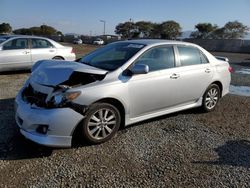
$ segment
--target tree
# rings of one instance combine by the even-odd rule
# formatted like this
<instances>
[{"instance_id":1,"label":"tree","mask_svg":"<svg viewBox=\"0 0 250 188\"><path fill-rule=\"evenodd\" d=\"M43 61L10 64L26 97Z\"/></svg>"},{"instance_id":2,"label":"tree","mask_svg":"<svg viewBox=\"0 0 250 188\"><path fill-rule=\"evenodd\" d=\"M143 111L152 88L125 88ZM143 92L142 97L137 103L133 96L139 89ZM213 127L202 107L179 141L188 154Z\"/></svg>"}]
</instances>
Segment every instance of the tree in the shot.
<instances>
[{"instance_id":1,"label":"tree","mask_svg":"<svg viewBox=\"0 0 250 188\"><path fill-rule=\"evenodd\" d=\"M129 22L119 23L116 27L115 33L121 35L122 35L123 38L132 38L133 34L134 35L136 27L135 26L134 22L130 22L132 21Z\"/></svg>"},{"instance_id":2,"label":"tree","mask_svg":"<svg viewBox=\"0 0 250 188\"><path fill-rule=\"evenodd\" d=\"M40 27L41 33L42 35L49 36L57 34L57 30L54 28L50 26L45 25L41 25Z\"/></svg>"},{"instance_id":3,"label":"tree","mask_svg":"<svg viewBox=\"0 0 250 188\"><path fill-rule=\"evenodd\" d=\"M50 26L44 25L42 25L39 27L23 28L12 31L16 34L29 35L48 36L57 35L62 35L62 32L58 31L54 28Z\"/></svg>"},{"instance_id":4,"label":"tree","mask_svg":"<svg viewBox=\"0 0 250 188\"><path fill-rule=\"evenodd\" d=\"M3 23L1 24L0 25L0 33L11 33L12 32L12 28L9 23Z\"/></svg>"},{"instance_id":5,"label":"tree","mask_svg":"<svg viewBox=\"0 0 250 188\"><path fill-rule=\"evenodd\" d=\"M225 29L223 26L222 28L218 28L212 32L209 36L210 39L222 39L226 38L225 35Z\"/></svg>"},{"instance_id":6,"label":"tree","mask_svg":"<svg viewBox=\"0 0 250 188\"><path fill-rule=\"evenodd\" d=\"M234 39L243 38L245 34L246 34L248 30L249 32L249 27L246 27L248 26L241 24L243 23L236 21L232 21L234 22L227 22L224 27L224 34L226 39Z\"/></svg>"},{"instance_id":7,"label":"tree","mask_svg":"<svg viewBox=\"0 0 250 188\"><path fill-rule=\"evenodd\" d=\"M195 24L195 28L198 30L191 33L191 35L192 38L199 38L204 39L208 37L210 33L217 29L218 27L217 25L213 25L210 23L200 23L196 25Z\"/></svg>"},{"instance_id":8,"label":"tree","mask_svg":"<svg viewBox=\"0 0 250 188\"><path fill-rule=\"evenodd\" d=\"M152 22L142 21L138 21L140 22L136 22L135 25L136 28L140 36L140 34L141 34L143 38L149 38L151 36L154 29L154 24Z\"/></svg>"},{"instance_id":9,"label":"tree","mask_svg":"<svg viewBox=\"0 0 250 188\"><path fill-rule=\"evenodd\" d=\"M179 23L176 22L171 20L172 21L167 21L160 24L159 28L160 30L160 34L162 39L171 39L171 40L175 39L179 36L181 35L181 28L179 24Z\"/></svg>"},{"instance_id":10,"label":"tree","mask_svg":"<svg viewBox=\"0 0 250 188\"><path fill-rule=\"evenodd\" d=\"M157 38L172 39L176 39L181 33L181 29L180 24L174 21L167 21L160 24L144 21L140 21L135 23L130 21L130 22L119 23L116 27L115 33L118 34L122 35L123 38L136 38L140 37L147 38Z\"/></svg>"}]
</instances>

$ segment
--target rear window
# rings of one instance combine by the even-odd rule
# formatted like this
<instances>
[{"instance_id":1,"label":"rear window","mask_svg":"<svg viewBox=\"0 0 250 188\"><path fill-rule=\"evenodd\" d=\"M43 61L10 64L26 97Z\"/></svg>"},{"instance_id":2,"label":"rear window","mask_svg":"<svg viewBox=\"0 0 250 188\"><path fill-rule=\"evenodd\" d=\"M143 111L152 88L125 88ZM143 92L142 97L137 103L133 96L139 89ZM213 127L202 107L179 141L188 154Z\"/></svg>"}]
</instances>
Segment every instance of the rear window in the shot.
<instances>
[{"instance_id":1,"label":"rear window","mask_svg":"<svg viewBox=\"0 0 250 188\"><path fill-rule=\"evenodd\" d=\"M180 60L181 66L197 65L200 64L208 63L208 61L204 54L198 49L194 47L180 46L178 46L179 56L180 54Z\"/></svg>"},{"instance_id":2,"label":"rear window","mask_svg":"<svg viewBox=\"0 0 250 188\"><path fill-rule=\"evenodd\" d=\"M32 48L36 48L34 49L39 48L52 48L53 46L50 42L44 39L32 39Z\"/></svg>"}]
</instances>

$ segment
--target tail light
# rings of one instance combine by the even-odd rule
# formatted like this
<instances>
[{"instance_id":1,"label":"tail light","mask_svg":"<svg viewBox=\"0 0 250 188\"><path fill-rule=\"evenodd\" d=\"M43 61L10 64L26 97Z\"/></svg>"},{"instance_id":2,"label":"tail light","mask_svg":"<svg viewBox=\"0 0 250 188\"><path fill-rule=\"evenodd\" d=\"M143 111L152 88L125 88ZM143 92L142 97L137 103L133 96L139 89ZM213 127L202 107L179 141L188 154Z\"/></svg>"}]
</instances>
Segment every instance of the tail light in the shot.
<instances>
[{"instance_id":1,"label":"tail light","mask_svg":"<svg viewBox=\"0 0 250 188\"><path fill-rule=\"evenodd\" d=\"M228 71L231 73L233 73L233 69L230 65L228 68Z\"/></svg>"}]
</instances>

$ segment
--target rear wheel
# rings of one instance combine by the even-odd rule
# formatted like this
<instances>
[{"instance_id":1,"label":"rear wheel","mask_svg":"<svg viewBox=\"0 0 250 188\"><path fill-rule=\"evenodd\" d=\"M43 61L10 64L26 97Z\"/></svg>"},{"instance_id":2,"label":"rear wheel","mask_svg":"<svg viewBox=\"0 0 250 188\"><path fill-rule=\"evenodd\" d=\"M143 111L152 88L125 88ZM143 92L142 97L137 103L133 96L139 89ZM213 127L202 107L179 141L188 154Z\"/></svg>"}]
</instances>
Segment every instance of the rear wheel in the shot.
<instances>
[{"instance_id":1,"label":"rear wheel","mask_svg":"<svg viewBox=\"0 0 250 188\"><path fill-rule=\"evenodd\" d=\"M90 143L95 144L102 143L108 140L114 136L120 127L121 119L120 113L116 107L110 104L106 103L98 103L91 105L91 106L88 111L87 111L85 120L83 121L82 132L85 139Z\"/></svg>"},{"instance_id":2,"label":"rear wheel","mask_svg":"<svg viewBox=\"0 0 250 188\"><path fill-rule=\"evenodd\" d=\"M219 86L215 84L211 84L213 85L210 85L203 96L203 98L202 107L205 112L209 112L214 110L217 105L220 98L220 91L221 93Z\"/></svg>"}]
</instances>

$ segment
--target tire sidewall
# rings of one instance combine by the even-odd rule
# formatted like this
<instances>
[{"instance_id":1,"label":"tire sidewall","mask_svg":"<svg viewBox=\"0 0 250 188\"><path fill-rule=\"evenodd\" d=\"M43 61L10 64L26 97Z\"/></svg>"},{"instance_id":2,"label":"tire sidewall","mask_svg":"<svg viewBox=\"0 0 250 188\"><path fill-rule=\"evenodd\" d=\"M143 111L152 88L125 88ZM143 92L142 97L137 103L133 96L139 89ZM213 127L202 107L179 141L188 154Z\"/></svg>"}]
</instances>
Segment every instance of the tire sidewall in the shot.
<instances>
[{"instance_id":1,"label":"tire sidewall","mask_svg":"<svg viewBox=\"0 0 250 188\"><path fill-rule=\"evenodd\" d=\"M97 144L105 142L112 138L117 132L120 126L121 122L121 116L119 110L114 106L110 104L106 103L96 103L92 105L91 105L86 113L86 116L84 120L83 119L82 128L82 134L85 140L89 143L93 144ZM90 136L87 129L88 127L88 123L92 115L97 112L97 111L101 109L101 108L105 108L113 111L116 117L116 122L117 122L114 129L113 129L112 133L105 138L100 140L94 139Z\"/></svg>"}]
</instances>

